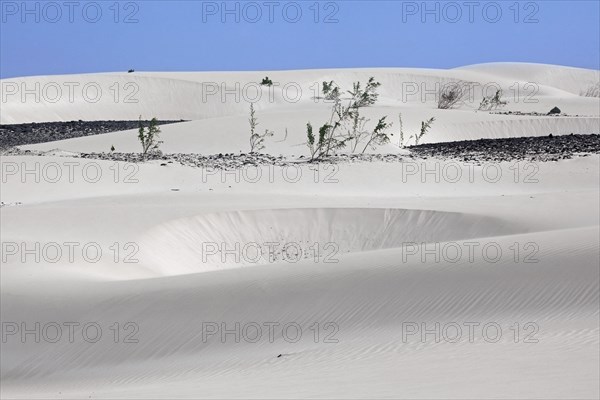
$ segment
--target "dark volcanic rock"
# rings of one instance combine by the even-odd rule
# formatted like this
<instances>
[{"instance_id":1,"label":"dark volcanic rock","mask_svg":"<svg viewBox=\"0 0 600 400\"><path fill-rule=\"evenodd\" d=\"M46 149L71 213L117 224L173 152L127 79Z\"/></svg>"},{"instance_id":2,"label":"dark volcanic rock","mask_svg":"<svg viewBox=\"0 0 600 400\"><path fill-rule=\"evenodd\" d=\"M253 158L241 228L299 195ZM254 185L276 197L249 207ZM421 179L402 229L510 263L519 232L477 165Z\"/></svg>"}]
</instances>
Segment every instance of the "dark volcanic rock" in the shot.
<instances>
[{"instance_id":1,"label":"dark volcanic rock","mask_svg":"<svg viewBox=\"0 0 600 400\"><path fill-rule=\"evenodd\" d=\"M139 121L80 121L33 123L9 125L0 125L0 149L6 149L15 146L47 142L85 136L95 135L131 129L137 129ZM157 123L161 125L183 122L184 121L162 120ZM146 127L150 121L142 121Z\"/></svg>"},{"instance_id":2,"label":"dark volcanic rock","mask_svg":"<svg viewBox=\"0 0 600 400\"><path fill-rule=\"evenodd\" d=\"M557 114L561 114L561 110L557 107L555 107L549 111L548 114L548 115Z\"/></svg>"},{"instance_id":3,"label":"dark volcanic rock","mask_svg":"<svg viewBox=\"0 0 600 400\"><path fill-rule=\"evenodd\" d=\"M596 134L583 135L579 134L553 136L492 139L484 139L476 140L426 144L408 147L412 154L419 157L429 157L465 159L482 162L492 161L496 162L501 161L523 160L538 161L550 161L558 159L571 158L577 154L600 153L600 135Z\"/></svg>"}]
</instances>

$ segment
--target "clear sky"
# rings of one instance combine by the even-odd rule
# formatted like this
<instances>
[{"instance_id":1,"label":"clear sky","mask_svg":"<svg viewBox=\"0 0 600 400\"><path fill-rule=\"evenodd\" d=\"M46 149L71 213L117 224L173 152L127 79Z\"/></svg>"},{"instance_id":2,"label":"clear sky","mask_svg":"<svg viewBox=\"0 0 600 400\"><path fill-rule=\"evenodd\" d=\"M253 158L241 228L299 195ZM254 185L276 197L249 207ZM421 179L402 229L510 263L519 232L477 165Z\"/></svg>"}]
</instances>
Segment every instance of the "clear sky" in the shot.
<instances>
[{"instance_id":1,"label":"clear sky","mask_svg":"<svg viewBox=\"0 0 600 400\"><path fill-rule=\"evenodd\" d=\"M345 67L415 67L448 68L477 63L508 61L545 63L600 69L600 1L468 1L317 1L313 0L295 1L173 1L155 0L133 1L14 1L0 0L2 16L0 38L0 76L4 78L20 76L136 70L172 71L215 70L266 70Z\"/></svg>"}]
</instances>

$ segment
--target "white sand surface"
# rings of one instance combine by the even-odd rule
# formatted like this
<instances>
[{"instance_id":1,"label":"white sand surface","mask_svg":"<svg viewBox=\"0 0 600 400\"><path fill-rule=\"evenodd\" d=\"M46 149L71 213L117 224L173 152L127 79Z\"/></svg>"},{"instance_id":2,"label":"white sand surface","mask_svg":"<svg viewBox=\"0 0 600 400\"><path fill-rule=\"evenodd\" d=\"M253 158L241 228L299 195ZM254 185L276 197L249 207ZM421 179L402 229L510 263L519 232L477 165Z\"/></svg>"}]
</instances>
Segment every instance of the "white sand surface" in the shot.
<instances>
[{"instance_id":1,"label":"white sand surface","mask_svg":"<svg viewBox=\"0 0 600 400\"><path fill-rule=\"evenodd\" d=\"M507 162L477 165L431 159L389 163L380 161L293 167L263 167L228 173L157 162L133 164L75 158L66 156L2 156L3 171L15 167L18 173L3 176L0 210L3 258L0 278L3 341L0 359L3 398L585 398L600 397L599 283L600 275L600 156L594 155L555 162ZM415 131L422 120L434 115L437 120L423 142L578 133L600 133L599 99L579 96L579 92L598 80L598 72L557 66L506 63L471 66L449 70L391 69L329 70L271 72L103 74L22 78L10 82L96 82L107 90L112 85L138 84L137 103L116 103L106 95L94 105L82 99L52 103L14 100L2 105L1 123L136 119L140 116L191 121L162 127L163 152L248 153L248 103L201 97L201 87L208 82L225 82L228 87L258 81L266 75L283 84L296 81L306 93L294 104L277 95L271 103L266 96L257 105L260 127L277 131L264 151L274 155L306 155L303 128L309 120L316 126L325 120L329 106L310 99L311 85L330 79L344 85L373 76L382 83L378 105L367 110L373 119L386 114L394 122L401 111L407 131ZM403 83L430 84L448 79L499 83L503 88L535 82L537 103L523 103L526 93L511 99L505 110L546 112L556 105L570 117L497 115L475 111L481 98L452 110L438 110L433 99L402 101ZM27 146L23 149L85 152L140 151L134 130ZM273 258L256 258L238 249L253 244L249 251L271 244ZM458 167L462 178L452 183L444 173L421 173ZM393 141L376 152L403 154ZM55 167L62 175L52 182L47 178ZM67 243L74 243L71 259ZM55 340L58 325L62 336Z\"/></svg>"}]
</instances>

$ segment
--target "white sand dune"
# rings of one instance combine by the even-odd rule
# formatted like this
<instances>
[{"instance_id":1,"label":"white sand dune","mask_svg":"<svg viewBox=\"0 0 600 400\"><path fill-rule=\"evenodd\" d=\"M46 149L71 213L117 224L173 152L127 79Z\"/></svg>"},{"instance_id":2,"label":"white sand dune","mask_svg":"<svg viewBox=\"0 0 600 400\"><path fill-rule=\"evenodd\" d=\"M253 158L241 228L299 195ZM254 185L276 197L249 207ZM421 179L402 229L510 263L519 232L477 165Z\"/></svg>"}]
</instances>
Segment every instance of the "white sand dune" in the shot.
<instances>
[{"instance_id":1,"label":"white sand dune","mask_svg":"<svg viewBox=\"0 0 600 400\"><path fill-rule=\"evenodd\" d=\"M549 86L569 92L578 96L590 86L597 85L600 78L600 71L595 71L572 67L548 65L544 64L520 63L488 63L457 68L461 70L475 71L489 74L496 77L503 77L509 79L516 79L536 82L542 85Z\"/></svg>"},{"instance_id":2,"label":"white sand dune","mask_svg":"<svg viewBox=\"0 0 600 400\"><path fill-rule=\"evenodd\" d=\"M8 205L1 208L3 255L0 280L3 339L0 355L2 398L599 398L600 363L600 155L551 162L470 165L432 159L294 167L263 167L236 173L149 162L138 165L75 158L61 151L139 151L134 130L27 146L22 148L57 151L55 156L2 156L3 178L0 200ZM139 84L138 103L124 104L109 100L44 103L10 101L3 106L1 123L136 118L140 115L192 121L161 127L164 152L247 153L247 102L204 101L198 93L204 82L255 82L266 75L279 82L297 82L308 91L313 83L332 79L344 84L373 75L382 83L379 105L368 110L370 118L402 112L406 130L414 131L422 119L437 116L428 141L435 141L598 132L598 99L578 96L597 76L597 71L543 65L487 64L444 71L411 69L331 70L269 72L104 74L14 79L19 82L98 82L109 90L111 84ZM510 102L507 109L546 112L556 105L573 117L496 115L474 111L479 101L451 110L437 110L433 100L402 102L402 82L409 80L430 83L444 80L495 81L507 88L516 82L539 81L539 103ZM296 104L278 98L256 104L261 127L277 131L265 151L277 155L305 155L303 128L308 120L317 125L327 117L327 106L304 97ZM254 253L220 251L254 244L268 247L273 242L273 258L254 258ZM463 178L453 183L430 171L458 168ZM30 251L36 246L62 249L62 257ZM54 183L42 173L57 166L64 174ZM98 259L80 250L90 243L103 251ZM98 181L85 180L81 170L101 171ZM393 141L377 152L402 152ZM37 184L31 175L20 174L38 168L42 177ZM75 163L73 179L67 179L67 163ZM78 243L71 260L65 243ZM489 179L490 165L499 178ZM63 336L53 340L58 325ZM19 172L5 174L9 165Z\"/></svg>"},{"instance_id":3,"label":"white sand dune","mask_svg":"<svg viewBox=\"0 0 600 400\"><path fill-rule=\"evenodd\" d=\"M240 133L246 131L249 103L255 101L261 128L276 130L278 140L284 140L287 127L289 136L284 146L276 144L266 151L293 154L288 147L301 144L305 137L304 125L311 120L315 126L327 121L329 104L316 98L321 82L333 80L343 87L351 87L353 81L364 81L373 75L381 84L379 105L367 111L367 115L374 119L386 114L396 123L398 113L403 112L405 131L416 133L422 120L435 116L439 121L422 142L573 133L600 133L598 99L578 95L599 79L597 71L553 66L522 64L485 64L462 69L446 70L391 69L284 71L225 73L200 72L172 73L97 74L22 78L2 81L3 111L0 121L4 123L115 119L136 119L141 115L147 118L195 120L190 124L164 127L165 142L165 151L181 151L188 144L194 152L214 151L211 142L230 145L225 151L248 151ZM508 103L505 111L545 112L558 105L564 113L578 117L562 118L557 122L551 118L495 115L484 112L474 113L484 94L491 95L500 87ZM436 110L436 92L442 85L462 80L473 83L469 99L455 110ZM97 147L104 138L81 138L60 142L61 148L78 151ZM129 135L111 134L111 143L118 149L128 151L137 144L133 130ZM277 86L269 89L258 84L265 75L270 76ZM46 144L31 148L49 149ZM39 95L27 94L26 89Z\"/></svg>"}]
</instances>

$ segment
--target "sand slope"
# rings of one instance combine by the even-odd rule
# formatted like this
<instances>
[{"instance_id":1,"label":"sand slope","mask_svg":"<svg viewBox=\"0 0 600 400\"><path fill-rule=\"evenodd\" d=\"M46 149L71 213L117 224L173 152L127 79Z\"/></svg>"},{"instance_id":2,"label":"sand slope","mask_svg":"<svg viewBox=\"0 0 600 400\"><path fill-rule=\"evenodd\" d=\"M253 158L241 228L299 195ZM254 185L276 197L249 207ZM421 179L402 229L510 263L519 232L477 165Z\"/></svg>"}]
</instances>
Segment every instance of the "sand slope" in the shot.
<instances>
[{"instance_id":1,"label":"sand slope","mask_svg":"<svg viewBox=\"0 0 600 400\"><path fill-rule=\"evenodd\" d=\"M546 163L504 162L493 166L500 179L489 179L487 165L458 165L464 179L454 182L422 171L445 171L454 161L426 160L340 164L336 166L260 167L260 179L253 180L257 170L228 173L150 162L139 165L73 158L66 156L4 156L1 164L18 168L18 173L3 176L0 213L4 259L0 268L1 307L4 338L0 354L2 398L512 398L599 398L600 159L598 155ZM577 96L597 72L551 66L504 64L467 67L448 71L395 69L268 72L273 79L295 79L308 88L311 81L330 79L348 82L374 74L383 82L381 104L368 111L373 115L403 113L413 126L431 114L440 118L429 140L536 135L574 130L581 133L598 128L598 100ZM135 80L140 86L139 104L7 104L2 113L2 123L49 120L136 118L138 113L193 120L163 128L164 151L246 152L247 103L201 102L196 93L204 80L251 80L267 73L139 73L43 78L52 81L91 78L105 83ZM558 105L584 117L513 117L476 113L466 105L456 110L436 110L433 102L398 102L403 79L464 79L484 81L492 76L510 87L510 81L540 79L540 110ZM259 104L261 123L277 130L277 138L289 126L287 141L266 145L272 154L303 154L301 128L307 119L322 120L328 108L304 98L296 105L283 101ZM32 149L104 151L113 144L121 151L138 151L133 131L27 146ZM274 257L253 261L228 248L274 243ZM8 242L29 249L54 243L64 252L54 260L53 253L8 252ZM101 257L93 260L80 249L92 243L103 251ZM53 183L44 174L57 166L64 174ZM88 168L101 173L94 183L80 173ZM66 242L78 243L73 259L67 258ZM31 333L21 337L23 327L33 331L39 322L39 340ZM74 179L68 179L66 163L76 163ZM420 172L412 176L405 169L410 162ZM34 175L20 173L39 169L40 181L35 183ZM400 151L393 143L379 151ZM69 340L68 324L74 322L73 339ZM63 336L53 341L57 324ZM287 242L298 245L284 252Z\"/></svg>"}]
</instances>

